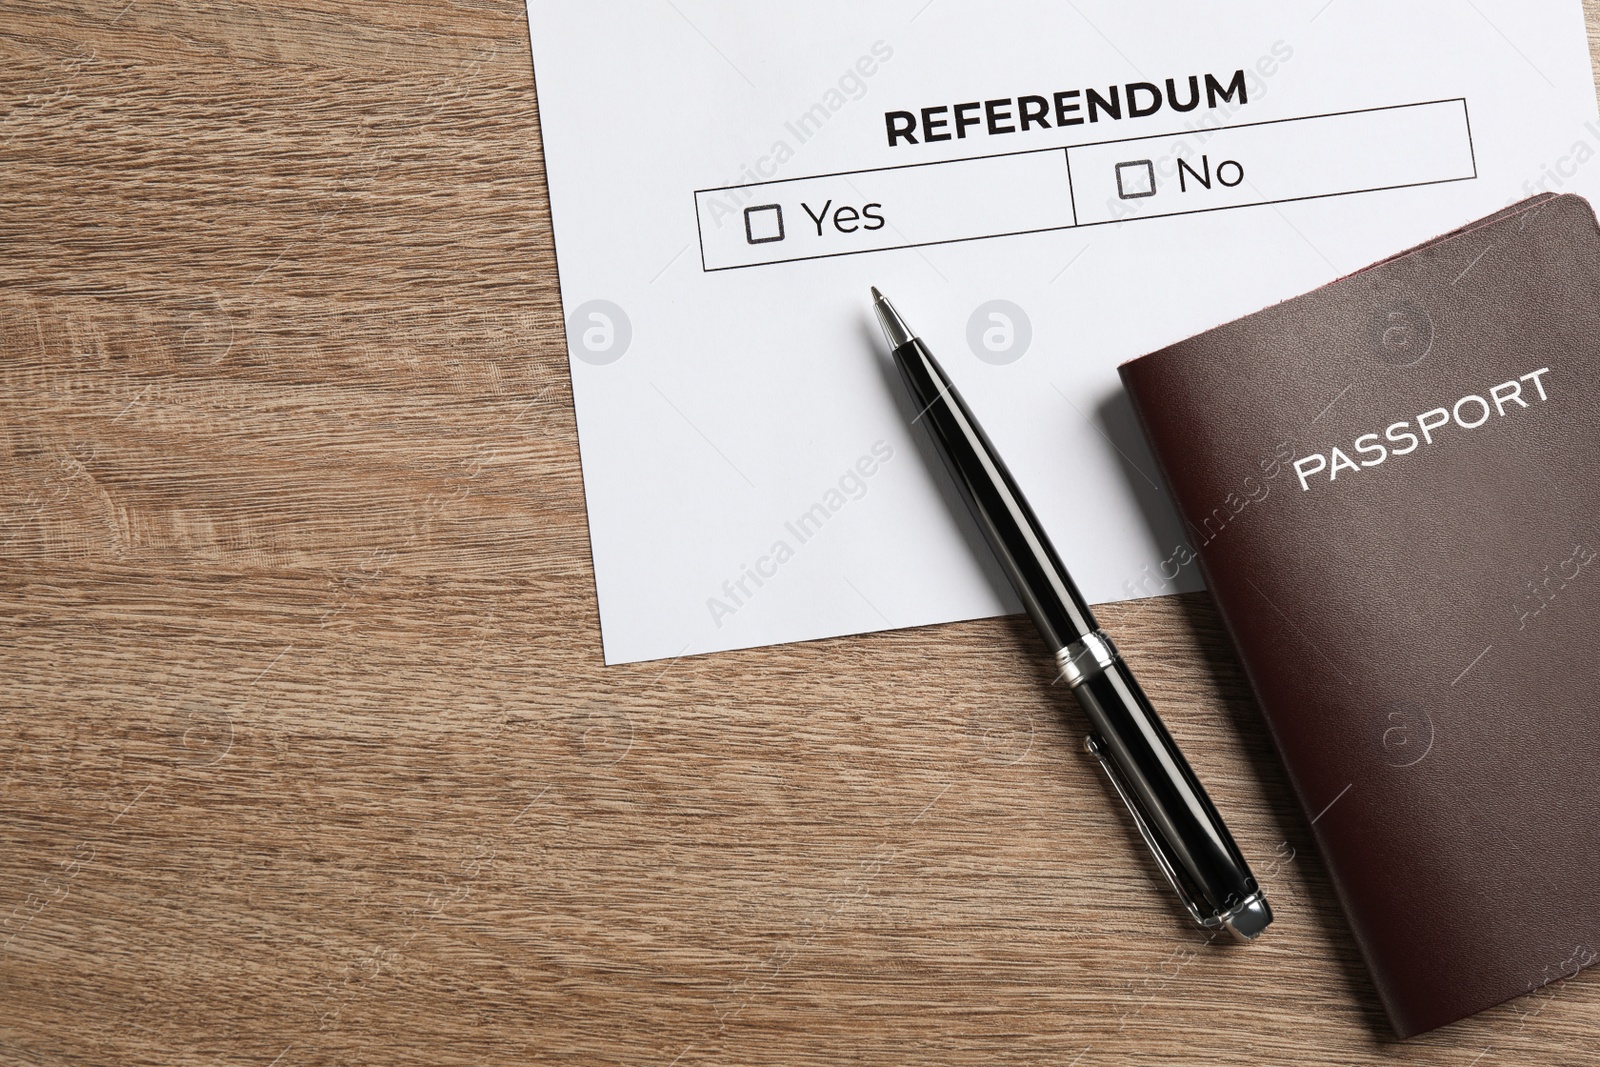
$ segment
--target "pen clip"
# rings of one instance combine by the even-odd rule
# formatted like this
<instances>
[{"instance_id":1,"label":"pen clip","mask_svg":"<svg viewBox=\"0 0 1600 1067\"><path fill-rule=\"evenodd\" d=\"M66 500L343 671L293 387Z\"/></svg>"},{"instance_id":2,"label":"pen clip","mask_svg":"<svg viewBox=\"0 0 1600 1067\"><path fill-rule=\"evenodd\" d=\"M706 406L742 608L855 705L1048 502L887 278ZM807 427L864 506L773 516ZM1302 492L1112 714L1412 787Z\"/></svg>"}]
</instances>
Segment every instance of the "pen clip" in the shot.
<instances>
[{"instance_id":1,"label":"pen clip","mask_svg":"<svg viewBox=\"0 0 1600 1067\"><path fill-rule=\"evenodd\" d=\"M1091 734L1085 740L1085 749L1097 759L1115 791L1127 807L1141 835L1149 847L1165 877L1197 925L1205 929L1217 929L1225 925L1224 917L1215 914L1208 915L1203 911L1196 893L1189 888L1183 875L1147 821L1131 790L1127 788L1106 750L1104 742L1097 735Z\"/></svg>"}]
</instances>

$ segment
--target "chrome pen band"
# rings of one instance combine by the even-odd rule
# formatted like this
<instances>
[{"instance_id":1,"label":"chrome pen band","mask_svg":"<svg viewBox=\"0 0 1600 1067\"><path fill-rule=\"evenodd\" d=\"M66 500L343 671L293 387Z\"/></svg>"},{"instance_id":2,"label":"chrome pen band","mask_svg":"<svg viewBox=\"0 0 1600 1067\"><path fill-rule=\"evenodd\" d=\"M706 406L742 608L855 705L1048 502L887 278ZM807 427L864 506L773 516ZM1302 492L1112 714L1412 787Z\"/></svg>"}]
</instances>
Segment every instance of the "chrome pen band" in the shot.
<instances>
[{"instance_id":1,"label":"chrome pen band","mask_svg":"<svg viewBox=\"0 0 1600 1067\"><path fill-rule=\"evenodd\" d=\"M1075 690L1086 682L1112 668L1121 659L1109 636L1100 630L1057 652L1057 661L1061 671L1058 681L1064 681Z\"/></svg>"}]
</instances>

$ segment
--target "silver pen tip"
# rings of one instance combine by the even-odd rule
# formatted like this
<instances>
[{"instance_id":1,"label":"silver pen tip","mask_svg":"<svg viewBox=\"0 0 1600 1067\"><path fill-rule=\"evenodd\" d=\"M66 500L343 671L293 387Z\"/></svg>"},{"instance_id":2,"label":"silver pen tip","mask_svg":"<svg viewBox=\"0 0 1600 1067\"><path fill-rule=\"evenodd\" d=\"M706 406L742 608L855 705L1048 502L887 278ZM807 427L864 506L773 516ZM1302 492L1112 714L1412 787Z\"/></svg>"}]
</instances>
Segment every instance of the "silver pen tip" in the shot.
<instances>
[{"instance_id":1,"label":"silver pen tip","mask_svg":"<svg viewBox=\"0 0 1600 1067\"><path fill-rule=\"evenodd\" d=\"M872 287L875 309L891 351L899 348L915 339L915 335L908 327L895 309L876 287Z\"/></svg>"}]
</instances>

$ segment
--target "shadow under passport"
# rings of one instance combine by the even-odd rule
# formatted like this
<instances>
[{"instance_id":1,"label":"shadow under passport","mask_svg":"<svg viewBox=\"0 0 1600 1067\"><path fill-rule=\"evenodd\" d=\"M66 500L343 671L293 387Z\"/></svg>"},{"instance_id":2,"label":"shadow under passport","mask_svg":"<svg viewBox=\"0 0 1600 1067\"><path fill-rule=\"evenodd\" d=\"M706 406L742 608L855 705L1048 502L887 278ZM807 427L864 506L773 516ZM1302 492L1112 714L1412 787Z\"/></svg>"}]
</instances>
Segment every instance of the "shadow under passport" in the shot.
<instances>
[{"instance_id":1,"label":"shadow under passport","mask_svg":"<svg viewBox=\"0 0 1600 1067\"><path fill-rule=\"evenodd\" d=\"M1124 593L1133 597L1161 595L1201 590L1203 586L1196 565L1180 566L1191 543L1184 523L1172 502L1126 391L1120 390L1100 403L1094 413L1095 427L1117 452L1121 461L1118 465L1139 507L1147 528L1170 566L1159 566L1129 578Z\"/></svg>"},{"instance_id":2,"label":"shadow under passport","mask_svg":"<svg viewBox=\"0 0 1600 1067\"><path fill-rule=\"evenodd\" d=\"M1165 602L1174 606L1192 644L1203 658L1205 672L1222 700L1220 709L1266 798L1279 845L1269 854L1245 856L1260 879L1264 870L1295 865L1308 899L1279 901L1279 917L1300 916L1320 930L1339 967L1350 1002L1360 1007L1362 1020L1375 1045L1398 1045L1364 962L1340 908L1307 819L1298 802L1263 717L1210 593L1203 592L1167 598Z\"/></svg>"}]
</instances>

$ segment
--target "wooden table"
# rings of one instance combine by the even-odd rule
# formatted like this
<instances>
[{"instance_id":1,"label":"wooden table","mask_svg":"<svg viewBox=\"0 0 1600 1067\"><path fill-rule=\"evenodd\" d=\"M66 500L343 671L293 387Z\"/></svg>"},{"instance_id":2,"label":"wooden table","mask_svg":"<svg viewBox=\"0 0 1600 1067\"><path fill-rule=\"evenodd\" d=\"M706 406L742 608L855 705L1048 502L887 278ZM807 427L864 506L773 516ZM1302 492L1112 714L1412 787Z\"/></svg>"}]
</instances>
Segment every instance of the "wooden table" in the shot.
<instances>
[{"instance_id":1,"label":"wooden table","mask_svg":"<svg viewBox=\"0 0 1600 1067\"><path fill-rule=\"evenodd\" d=\"M6 1L0 2L0 444L0 618L5 668L0 740L0 1062L8 1064L1080 1064L1569 1064L1600 1061L1600 983L1588 975L1404 1046L1393 1041L1206 597L1145 602L1104 612L1268 886L1280 922L1260 946L1236 950L1190 930L1079 744L1078 714L1050 689L1027 625L1010 619L633 667L603 668L525 21L518 0Z\"/></svg>"}]
</instances>

